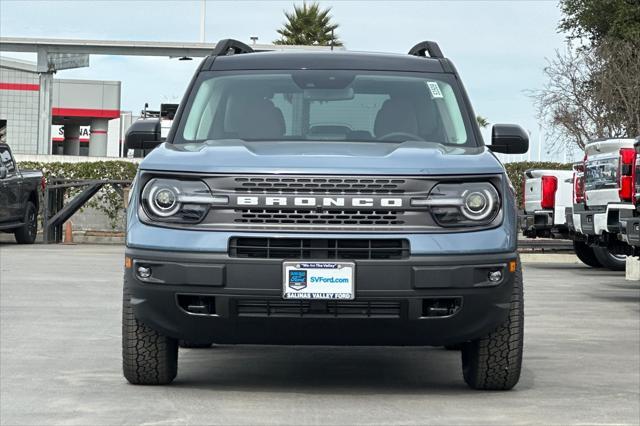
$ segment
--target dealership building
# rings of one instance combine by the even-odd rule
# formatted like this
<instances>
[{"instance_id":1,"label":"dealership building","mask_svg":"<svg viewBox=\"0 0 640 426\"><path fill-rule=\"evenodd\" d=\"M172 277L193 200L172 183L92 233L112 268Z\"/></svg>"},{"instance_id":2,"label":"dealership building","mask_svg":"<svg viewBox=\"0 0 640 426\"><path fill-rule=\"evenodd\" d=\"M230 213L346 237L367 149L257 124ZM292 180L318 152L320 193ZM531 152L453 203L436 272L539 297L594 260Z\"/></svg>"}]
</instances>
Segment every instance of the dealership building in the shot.
<instances>
[{"instance_id":1,"label":"dealership building","mask_svg":"<svg viewBox=\"0 0 640 426\"><path fill-rule=\"evenodd\" d=\"M0 56L0 128L3 128L3 137L17 154L46 154L85 155L97 157L119 157L121 152L121 142L125 130L131 122L131 114L120 112L121 83L116 81L74 80L53 78L51 95L49 99L50 107L43 106L42 101L48 99L40 91L48 89L43 86L35 63ZM41 111L46 114L51 127L47 128L39 125Z\"/></svg>"}]
</instances>

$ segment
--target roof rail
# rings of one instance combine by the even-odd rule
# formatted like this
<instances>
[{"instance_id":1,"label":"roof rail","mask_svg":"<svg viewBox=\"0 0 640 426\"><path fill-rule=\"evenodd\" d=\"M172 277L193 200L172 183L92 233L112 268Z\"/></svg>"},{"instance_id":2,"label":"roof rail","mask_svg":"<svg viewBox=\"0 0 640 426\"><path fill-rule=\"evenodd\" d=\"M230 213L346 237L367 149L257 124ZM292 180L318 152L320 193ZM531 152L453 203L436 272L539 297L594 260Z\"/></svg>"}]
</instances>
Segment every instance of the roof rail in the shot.
<instances>
[{"instance_id":1,"label":"roof rail","mask_svg":"<svg viewBox=\"0 0 640 426\"><path fill-rule=\"evenodd\" d=\"M424 41L419 43L412 47L408 53L410 55L426 57L428 52L429 57L434 58L445 58L439 46L436 42L432 41Z\"/></svg>"},{"instance_id":2,"label":"roof rail","mask_svg":"<svg viewBox=\"0 0 640 426\"><path fill-rule=\"evenodd\" d=\"M254 51L251 47L237 40L231 39L223 39L218 42L210 55L215 56L224 56L238 54L249 53L253 53Z\"/></svg>"}]
</instances>

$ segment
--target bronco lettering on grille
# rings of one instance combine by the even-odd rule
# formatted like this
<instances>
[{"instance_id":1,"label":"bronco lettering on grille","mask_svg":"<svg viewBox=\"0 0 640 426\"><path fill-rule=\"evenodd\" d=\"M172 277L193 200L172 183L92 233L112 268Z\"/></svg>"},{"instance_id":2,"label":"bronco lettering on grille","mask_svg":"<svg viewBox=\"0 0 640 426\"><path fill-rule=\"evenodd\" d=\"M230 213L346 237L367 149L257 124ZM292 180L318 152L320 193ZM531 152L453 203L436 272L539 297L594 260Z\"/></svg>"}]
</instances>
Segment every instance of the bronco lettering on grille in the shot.
<instances>
[{"instance_id":1,"label":"bronco lettering on grille","mask_svg":"<svg viewBox=\"0 0 640 426\"><path fill-rule=\"evenodd\" d=\"M403 198L374 197L311 197L305 196L301 197L295 196L268 196L264 197L256 196L236 196L236 204L239 206L284 206L307 207L386 207L395 208L403 206Z\"/></svg>"}]
</instances>

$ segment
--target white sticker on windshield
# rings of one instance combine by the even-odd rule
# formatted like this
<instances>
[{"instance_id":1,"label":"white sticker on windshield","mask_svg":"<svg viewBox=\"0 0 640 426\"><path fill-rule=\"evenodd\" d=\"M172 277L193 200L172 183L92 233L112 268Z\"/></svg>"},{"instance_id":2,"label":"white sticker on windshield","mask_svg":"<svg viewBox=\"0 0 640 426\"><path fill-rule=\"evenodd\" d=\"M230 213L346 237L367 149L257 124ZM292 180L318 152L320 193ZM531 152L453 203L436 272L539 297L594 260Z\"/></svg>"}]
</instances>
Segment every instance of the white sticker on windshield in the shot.
<instances>
[{"instance_id":1,"label":"white sticker on windshield","mask_svg":"<svg viewBox=\"0 0 640 426\"><path fill-rule=\"evenodd\" d=\"M438 83L434 82L427 82L427 84L429 88L431 93L431 97L434 99L439 98L443 98L443 95L439 87Z\"/></svg>"}]
</instances>

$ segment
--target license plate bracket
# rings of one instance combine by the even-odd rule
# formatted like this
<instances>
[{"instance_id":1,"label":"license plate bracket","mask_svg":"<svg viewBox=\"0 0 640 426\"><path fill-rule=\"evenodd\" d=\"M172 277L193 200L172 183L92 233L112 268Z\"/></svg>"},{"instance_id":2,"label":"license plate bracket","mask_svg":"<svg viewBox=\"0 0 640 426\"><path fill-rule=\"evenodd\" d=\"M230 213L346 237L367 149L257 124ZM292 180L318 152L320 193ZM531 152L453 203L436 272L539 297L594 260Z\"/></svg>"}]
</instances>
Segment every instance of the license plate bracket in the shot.
<instances>
[{"instance_id":1,"label":"license plate bracket","mask_svg":"<svg viewBox=\"0 0 640 426\"><path fill-rule=\"evenodd\" d=\"M312 300L353 300L355 296L355 262L307 261L301 261L283 261L283 288L282 295L283 299Z\"/></svg>"}]
</instances>

